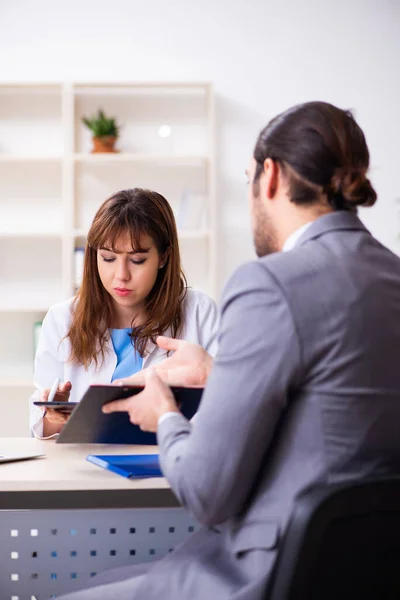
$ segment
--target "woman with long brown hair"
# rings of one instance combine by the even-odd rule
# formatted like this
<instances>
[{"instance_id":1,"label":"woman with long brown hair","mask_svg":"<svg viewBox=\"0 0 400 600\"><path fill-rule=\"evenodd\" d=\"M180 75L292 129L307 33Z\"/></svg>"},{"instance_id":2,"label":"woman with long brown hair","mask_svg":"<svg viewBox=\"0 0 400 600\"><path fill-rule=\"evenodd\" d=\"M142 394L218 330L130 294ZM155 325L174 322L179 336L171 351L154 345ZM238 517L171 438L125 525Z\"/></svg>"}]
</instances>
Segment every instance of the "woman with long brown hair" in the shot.
<instances>
[{"instance_id":1,"label":"woman with long brown hair","mask_svg":"<svg viewBox=\"0 0 400 600\"><path fill-rule=\"evenodd\" d=\"M56 400L79 401L90 384L106 383L129 376L146 367L157 364L168 355L155 345L155 338L162 334L199 343L212 355L216 349L217 310L214 301L204 293L188 288L182 271L176 225L172 209L166 199L156 192L135 188L118 192L105 201L96 213L87 238L82 283L75 297L53 306L45 317L35 361L34 383L37 389L31 398L30 418L32 434L47 437L60 432L67 416L51 409L43 411L32 404L36 399L47 400L50 387L56 377L62 382L57 391Z\"/></svg>"}]
</instances>

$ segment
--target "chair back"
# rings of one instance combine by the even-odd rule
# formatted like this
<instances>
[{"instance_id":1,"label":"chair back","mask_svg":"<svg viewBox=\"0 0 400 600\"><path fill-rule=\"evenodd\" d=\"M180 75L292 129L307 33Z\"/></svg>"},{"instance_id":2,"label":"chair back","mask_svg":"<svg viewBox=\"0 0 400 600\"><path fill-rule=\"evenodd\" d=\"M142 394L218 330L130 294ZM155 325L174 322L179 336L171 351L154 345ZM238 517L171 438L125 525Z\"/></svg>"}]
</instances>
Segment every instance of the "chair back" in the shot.
<instances>
[{"instance_id":1,"label":"chair back","mask_svg":"<svg viewBox=\"0 0 400 600\"><path fill-rule=\"evenodd\" d=\"M349 481L340 484L312 487L298 496L277 560L271 579L267 599L274 600L400 600L400 476L382 479Z\"/></svg>"}]
</instances>

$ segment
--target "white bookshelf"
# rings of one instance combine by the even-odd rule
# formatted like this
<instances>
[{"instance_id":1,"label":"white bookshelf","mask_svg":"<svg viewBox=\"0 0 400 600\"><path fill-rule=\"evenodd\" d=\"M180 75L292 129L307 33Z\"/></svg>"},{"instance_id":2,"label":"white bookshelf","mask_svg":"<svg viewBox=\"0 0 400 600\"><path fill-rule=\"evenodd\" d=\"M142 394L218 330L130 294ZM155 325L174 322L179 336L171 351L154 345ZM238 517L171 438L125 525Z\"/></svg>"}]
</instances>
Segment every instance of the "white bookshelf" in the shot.
<instances>
[{"instance_id":1,"label":"white bookshelf","mask_svg":"<svg viewBox=\"0 0 400 600\"><path fill-rule=\"evenodd\" d=\"M33 357L33 324L41 320L51 305L72 295L74 287L74 249L85 244L87 231L96 210L105 199L120 189L136 187L152 188L164 195L172 205L178 222L183 265L190 285L214 295L216 271L215 241L216 237L216 209L214 179L214 115L212 86L207 83L99 83L0 83L0 251L3 258L0 273L0 324L3 334L0 339L0 381L1 399L13 399L13 414L22 414L18 426L10 423L0 424L0 435L24 435L27 431L27 398L32 387ZM93 115L100 107L122 125L116 154L92 154L90 134L81 122L82 116ZM183 216L182 201L184 195L202 208L202 215L193 222ZM170 128L169 138L160 137L160 128L166 125Z\"/></svg>"}]
</instances>

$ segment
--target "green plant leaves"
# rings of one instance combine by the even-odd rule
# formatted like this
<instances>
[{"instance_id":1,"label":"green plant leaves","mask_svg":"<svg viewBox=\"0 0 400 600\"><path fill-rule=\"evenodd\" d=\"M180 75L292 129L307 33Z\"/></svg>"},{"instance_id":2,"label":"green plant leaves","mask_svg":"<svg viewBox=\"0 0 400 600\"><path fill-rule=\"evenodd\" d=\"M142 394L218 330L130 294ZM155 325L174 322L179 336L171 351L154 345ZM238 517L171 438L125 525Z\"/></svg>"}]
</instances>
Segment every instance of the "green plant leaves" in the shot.
<instances>
[{"instance_id":1,"label":"green plant leaves","mask_svg":"<svg viewBox=\"0 0 400 600\"><path fill-rule=\"evenodd\" d=\"M119 135L120 126L116 122L116 117L108 118L102 109L98 109L97 115L92 116L91 118L83 117L82 121L92 132L94 137L118 137Z\"/></svg>"}]
</instances>

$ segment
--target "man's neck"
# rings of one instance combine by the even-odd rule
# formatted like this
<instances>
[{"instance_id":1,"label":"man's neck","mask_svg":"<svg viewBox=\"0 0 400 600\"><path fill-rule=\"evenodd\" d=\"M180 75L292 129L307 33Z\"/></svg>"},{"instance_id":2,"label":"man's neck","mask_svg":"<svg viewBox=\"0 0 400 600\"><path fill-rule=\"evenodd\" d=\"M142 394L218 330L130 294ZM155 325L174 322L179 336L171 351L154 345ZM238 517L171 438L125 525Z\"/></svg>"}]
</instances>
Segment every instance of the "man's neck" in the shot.
<instances>
[{"instance_id":1,"label":"man's neck","mask_svg":"<svg viewBox=\"0 0 400 600\"><path fill-rule=\"evenodd\" d=\"M281 233L279 241L279 249L282 250L290 237L306 225L312 223L320 217L334 211L330 208L323 206L318 208L313 206L313 210L294 207L290 215L286 214L284 219L282 219L282 224Z\"/></svg>"}]
</instances>

